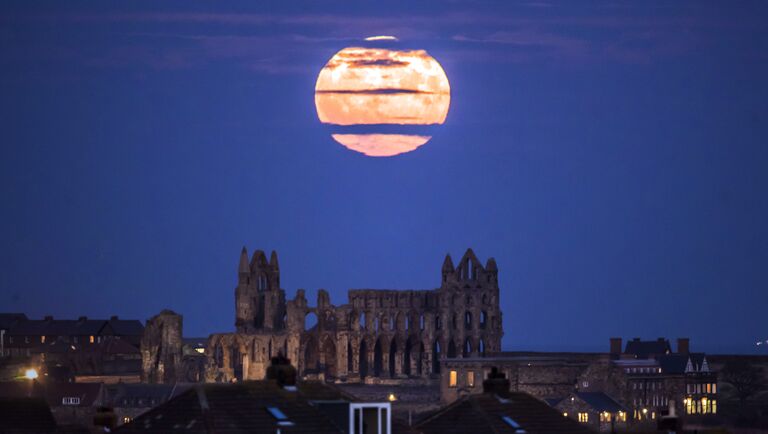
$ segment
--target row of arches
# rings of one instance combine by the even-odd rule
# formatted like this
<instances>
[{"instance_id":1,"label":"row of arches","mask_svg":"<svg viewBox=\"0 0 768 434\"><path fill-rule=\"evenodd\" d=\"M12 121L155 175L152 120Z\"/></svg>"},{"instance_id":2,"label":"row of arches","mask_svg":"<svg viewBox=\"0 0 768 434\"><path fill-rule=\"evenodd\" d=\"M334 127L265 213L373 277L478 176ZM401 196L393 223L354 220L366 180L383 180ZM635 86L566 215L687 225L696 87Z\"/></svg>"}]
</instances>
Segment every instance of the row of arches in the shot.
<instances>
[{"instance_id":1,"label":"row of arches","mask_svg":"<svg viewBox=\"0 0 768 434\"><path fill-rule=\"evenodd\" d=\"M368 323L368 313L364 312L359 314L352 312L349 316L349 330L389 331L424 331L427 327L428 317L423 314L414 314L408 315L402 312L376 315ZM485 310L480 310L476 325L474 321L474 316L472 310L465 310L463 317L463 325L466 330L479 329L486 329L490 326L496 328L496 317L490 317ZM443 330L443 321L441 315L437 314L432 317L434 330ZM304 330L310 330L309 324L316 325L317 318L310 312L305 320ZM458 318L456 313L452 313L449 320L450 329L458 330Z\"/></svg>"},{"instance_id":2,"label":"row of arches","mask_svg":"<svg viewBox=\"0 0 768 434\"><path fill-rule=\"evenodd\" d=\"M445 349L439 340L435 340L430 344L411 335L406 341L397 337L389 338L381 336L374 340L372 338L360 340L358 344L348 340L346 351L346 363L341 368L337 344L329 334L319 339L314 336L308 336L303 346L301 369L302 376L324 373L326 379L336 378L341 374L358 373L362 378L371 377L394 378L400 376L422 376L440 373L440 361L443 357L456 358L460 353L463 358L475 354L484 358L486 351L485 339L479 339L475 345L471 338L466 338L462 346L458 346L453 340L449 340ZM338 369L345 371L340 373Z\"/></svg>"}]
</instances>

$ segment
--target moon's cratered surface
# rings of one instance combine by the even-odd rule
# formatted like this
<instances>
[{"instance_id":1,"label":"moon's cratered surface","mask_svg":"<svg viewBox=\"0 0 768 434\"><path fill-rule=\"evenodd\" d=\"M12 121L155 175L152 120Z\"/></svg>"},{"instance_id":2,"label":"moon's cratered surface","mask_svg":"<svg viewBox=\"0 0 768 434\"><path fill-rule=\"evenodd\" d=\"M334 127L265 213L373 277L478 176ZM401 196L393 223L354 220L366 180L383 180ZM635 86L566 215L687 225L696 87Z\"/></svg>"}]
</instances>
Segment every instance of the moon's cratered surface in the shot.
<instances>
[{"instance_id":1,"label":"moon's cratered surface","mask_svg":"<svg viewBox=\"0 0 768 434\"><path fill-rule=\"evenodd\" d=\"M390 156L414 150L428 141L432 137L427 135L392 134L375 131L378 125L438 125L444 123L450 106L450 86L446 75L439 63L424 50L395 50L379 48L349 47L341 50L330 59L319 74L315 88L315 102L319 120L324 123L341 127L368 125L374 132L370 134L332 134L335 140L348 148L370 156Z\"/></svg>"}]
</instances>

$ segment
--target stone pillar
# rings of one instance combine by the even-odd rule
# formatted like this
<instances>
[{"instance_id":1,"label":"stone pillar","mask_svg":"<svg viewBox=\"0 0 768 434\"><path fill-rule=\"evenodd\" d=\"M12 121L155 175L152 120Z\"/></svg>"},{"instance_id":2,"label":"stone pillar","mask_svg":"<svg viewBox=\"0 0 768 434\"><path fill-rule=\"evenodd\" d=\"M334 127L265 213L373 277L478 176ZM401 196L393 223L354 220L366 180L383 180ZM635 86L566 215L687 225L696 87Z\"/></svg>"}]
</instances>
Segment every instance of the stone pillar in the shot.
<instances>
[{"instance_id":1,"label":"stone pillar","mask_svg":"<svg viewBox=\"0 0 768 434\"><path fill-rule=\"evenodd\" d=\"M404 356L403 351L399 348L398 348L395 354L395 376L398 377L402 377L403 375L403 360Z\"/></svg>"}]
</instances>

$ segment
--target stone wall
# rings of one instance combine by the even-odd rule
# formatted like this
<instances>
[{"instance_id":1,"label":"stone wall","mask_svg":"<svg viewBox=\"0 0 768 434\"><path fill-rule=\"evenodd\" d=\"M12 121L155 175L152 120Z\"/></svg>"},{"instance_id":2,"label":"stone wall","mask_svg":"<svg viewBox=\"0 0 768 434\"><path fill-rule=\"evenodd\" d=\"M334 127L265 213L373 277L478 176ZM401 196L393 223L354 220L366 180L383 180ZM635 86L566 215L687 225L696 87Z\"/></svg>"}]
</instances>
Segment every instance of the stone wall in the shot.
<instances>
[{"instance_id":1,"label":"stone wall","mask_svg":"<svg viewBox=\"0 0 768 434\"><path fill-rule=\"evenodd\" d=\"M286 300L285 291L279 287L279 267L276 253L272 252L268 262L264 252L258 250L249 261L245 248L241 253L238 271L238 285L235 290L236 333L211 335L207 346L206 381L227 381L263 378L269 358L281 352L294 362L302 378L321 379L332 381L376 383L384 379L437 378L439 374L439 360L445 357L480 357L500 350L503 333L501 312L499 308L498 270L492 257L483 267L470 248L455 267L450 256L446 256L441 272L441 286L431 290L393 290L359 289L349 291L347 305L332 305L327 291L320 289L314 308L307 303L304 290L298 290L294 300ZM307 328L307 318L316 317L316 323Z\"/></svg>"}]
</instances>

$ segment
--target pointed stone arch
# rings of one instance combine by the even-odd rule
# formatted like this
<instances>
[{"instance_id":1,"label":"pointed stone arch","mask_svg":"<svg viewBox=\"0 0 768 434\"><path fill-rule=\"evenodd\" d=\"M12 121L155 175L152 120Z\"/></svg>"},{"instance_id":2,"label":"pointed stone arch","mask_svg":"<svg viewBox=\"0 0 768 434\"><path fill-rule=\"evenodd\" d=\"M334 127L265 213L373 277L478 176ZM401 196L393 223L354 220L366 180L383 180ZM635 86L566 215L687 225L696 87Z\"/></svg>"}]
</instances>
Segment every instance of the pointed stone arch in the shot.
<instances>
[{"instance_id":1,"label":"pointed stone arch","mask_svg":"<svg viewBox=\"0 0 768 434\"><path fill-rule=\"evenodd\" d=\"M388 362L389 373L390 377L394 378L397 374L397 357L398 347L397 338L394 336L389 347L389 358Z\"/></svg>"},{"instance_id":2,"label":"pointed stone arch","mask_svg":"<svg viewBox=\"0 0 768 434\"><path fill-rule=\"evenodd\" d=\"M304 357L304 364L303 374L305 375L318 373L320 370L319 346L315 336L309 335L305 344L303 353Z\"/></svg>"},{"instance_id":3,"label":"pointed stone arch","mask_svg":"<svg viewBox=\"0 0 768 434\"><path fill-rule=\"evenodd\" d=\"M330 335L326 335L322 344L322 351L323 359L322 370L326 375L326 379L331 378L337 378L337 353L336 346Z\"/></svg>"},{"instance_id":4,"label":"pointed stone arch","mask_svg":"<svg viewBox=\"0 0 768 434\"><path fill-rule=\"evenodd\" d=\"M457 355L456 350L456 346L453 340L452 339L448 341L447 350L447 355L446 353L447 358L456 358Z\"/></svg>"},{"instance_id":5,"label":"pointed stone arch","mask_svg":"<svg viewBox=\"0 0 768 434\"><path fill-rule=\"evenodd\" d=\"M442 349L440 345L439 339L435 339L432 348L432 374L440 374L440 359L442 355Z\"/></svg>"},{"instance_id":6,"label":"pointed stone arch","mask_svg":"<svg viewBox=\"0 0 768 434\"><path fill-rule=\"evenodd\" d=\"M374 346L373 369L373 376L377 377L381 377L383 373L383 362L384 344L380 336L376 341Z\"/></svg>"}]
</instances>

